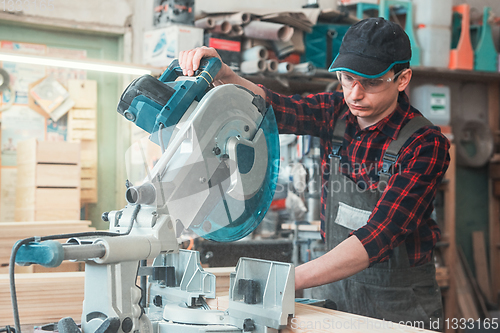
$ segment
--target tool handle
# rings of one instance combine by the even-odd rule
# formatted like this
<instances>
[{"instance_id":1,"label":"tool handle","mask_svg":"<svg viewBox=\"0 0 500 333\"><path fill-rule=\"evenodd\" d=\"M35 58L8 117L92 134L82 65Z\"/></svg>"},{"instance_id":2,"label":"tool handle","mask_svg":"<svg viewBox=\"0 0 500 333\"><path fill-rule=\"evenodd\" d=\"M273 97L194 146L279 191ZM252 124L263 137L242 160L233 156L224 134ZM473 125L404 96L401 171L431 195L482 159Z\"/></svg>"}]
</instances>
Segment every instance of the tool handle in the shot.
<instances>
[{"instance_id":1,"label":"tool handle","mask_svg":"<svg viewBox=\"0 0 500 333\"><path fill-rule=\"evenodd\" d=\"M211 83L219 71L221 67L221 61L217 58L214 57L210 58L203 58L200 63L199 69L195 72L195 76L203 75L204 73L208 73L208 75L204 75L205 79L207 79ZM162 74L159 80L163 82L168 82L175 81L178 77L183 76L183 72L181 67L180 67L178 59L174 59L168 67L166 71Z\"/></svg>"}]
</instances>

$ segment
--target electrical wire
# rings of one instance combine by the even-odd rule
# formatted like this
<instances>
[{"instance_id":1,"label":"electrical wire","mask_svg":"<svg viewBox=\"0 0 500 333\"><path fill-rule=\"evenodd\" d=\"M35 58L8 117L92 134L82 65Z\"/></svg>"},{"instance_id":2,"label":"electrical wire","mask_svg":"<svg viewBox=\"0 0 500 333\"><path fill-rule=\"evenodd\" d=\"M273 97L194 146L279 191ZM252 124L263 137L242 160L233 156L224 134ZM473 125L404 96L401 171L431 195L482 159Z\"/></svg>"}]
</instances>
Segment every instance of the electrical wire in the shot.
<instances>
[{"instance_id":1,"label":"electrical wire","mask_svg":"<svg viewBox=\"0 0 500 333\"><path fill-rule=\"evenodd\" d=\"M7 326L4 327L6 328L0 328L0 333L6 332L9 333L14 333L16 332L14 328L9 326L8 324Z\"/></svg>"},{"instance_id":2,"label":"electrical wire","mask_svg":"<svg viewBox=\"0 0 500 333\"><path fill-rule=\"evenodd\" d=\"M13 314L15 325L15 333L21 333L21 329L15 284L15 260L17 252L22 245L32 242L39 242L49 240L53 240L73 238L77 237L108 236L112 237L129 235L131 231L135 220L141 207L140 205L136 205L132 214L130 224L126 233L123 234L111 232L87 232L53 235L38 237L30 237L17 242L13 248L12 251L9 263L9 271L10 289ZM9 325L5 328L8 332Z\"/></svg>"}]
</instances>

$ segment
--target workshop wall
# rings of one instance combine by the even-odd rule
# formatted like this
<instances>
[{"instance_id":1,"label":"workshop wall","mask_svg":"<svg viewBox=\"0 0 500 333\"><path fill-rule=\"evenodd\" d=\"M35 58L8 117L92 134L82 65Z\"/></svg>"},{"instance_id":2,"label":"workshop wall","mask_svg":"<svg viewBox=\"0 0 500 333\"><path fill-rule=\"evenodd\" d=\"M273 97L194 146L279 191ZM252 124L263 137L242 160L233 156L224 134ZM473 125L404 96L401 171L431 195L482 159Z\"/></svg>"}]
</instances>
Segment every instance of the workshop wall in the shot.
<instances>
[{"instance_id":1,"label":"workshop wall","mask_svg":"<svg viewBox=\"0 0 500 333\"><path fill-rule=\"evenodd\" d=\"M54 0L49 3L53 4L53 10L49 10L31 5L32 6L22 8L23 15L35 18L41 18L61 20L71 21L76 24L89 23L112 26L124 26L127 19L133 13L132 8L134 2L140 1L126 0L108 0L104 1L96 0L76 1Z\"/></svg>"}]
</instances>

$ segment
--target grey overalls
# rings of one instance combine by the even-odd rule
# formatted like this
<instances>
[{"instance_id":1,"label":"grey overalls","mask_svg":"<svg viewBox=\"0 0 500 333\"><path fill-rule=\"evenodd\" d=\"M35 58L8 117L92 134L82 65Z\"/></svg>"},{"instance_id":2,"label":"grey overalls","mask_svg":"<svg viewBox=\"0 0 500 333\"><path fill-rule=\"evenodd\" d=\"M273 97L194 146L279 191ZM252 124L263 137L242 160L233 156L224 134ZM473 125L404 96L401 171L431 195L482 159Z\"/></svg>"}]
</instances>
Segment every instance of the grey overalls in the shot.
<instances>
[{"instance_id":1,"label":"grey overalls","mask_svg":"<svg viewBox=\"0 0 500 333\"><path fill-rule=\"evenodd\" d=\"M410 267L405 242L395 249L389 261L376 264L346 279L311 289L311 297L318 299L330 299L336 303L339 310L399 323L411 321L414 326L421 325L428 329L432 320L434 329L437 328L436 322L439 318L440 330L443 323L441 294L435 278L435 267L433 261L416 267ZM366 224L369 217L385 188L402 146L416 130L431 123L423 117L415 117L400 132L398 138L390 144L384 156L383 167L379 174L380 178L378 190L362 190L349 178L341 174L339 168L346 121L338 119L334 130L332 152L330 159L331 166L328 184L328 192L325 227L326 237L326 252L332 249L348 237L350 233Z\"/></svg>"}]
</instances>

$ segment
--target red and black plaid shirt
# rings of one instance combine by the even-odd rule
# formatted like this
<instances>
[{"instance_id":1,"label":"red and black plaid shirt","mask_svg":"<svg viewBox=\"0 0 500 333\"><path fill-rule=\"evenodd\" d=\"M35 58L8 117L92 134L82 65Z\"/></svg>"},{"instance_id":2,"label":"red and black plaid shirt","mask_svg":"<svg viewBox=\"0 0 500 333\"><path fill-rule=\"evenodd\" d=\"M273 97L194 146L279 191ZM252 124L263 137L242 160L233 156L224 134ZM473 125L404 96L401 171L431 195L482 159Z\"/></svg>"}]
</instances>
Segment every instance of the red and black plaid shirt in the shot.
<instances>
[{"instance_id":1,"label":"red and black plaid shirt","mask_svg":"<svg viewBox=\"0 0 500 333\"><path fill-rule=\"evenodd\" d=\"M388 260L393 249L405 241L411 266L421 265L431 260L432 251L441 236L440 228L430 216L434 208L433 203L437 189L449 165L449 142L436 126L420 128L404 145L399 156L397 169L375 207L366 225L353 232L361 241L369 255L370 265ZM341 172L355 182L362 189L376 189L379 181L378 171L382 169L382 157L391 142L396 139L401 128L412 118L421 115L419 111L410 106L408 97L404 92L399 95L398 104L394 112L377 123L362 130L348 109L340 114L345 104L343 94L339 92L314 94L304 97L299 95L289 96L280 95L263 87L266 92L266 102L272 106L275 112L280 133L291 133L299 135L310 135L319 137L321 146L322 189L320 214L322 235L324 231L327 192L325 186L329 176L329 162L334 124L339 117L347 119L344 140L348 145L342 149Z\"/></svg>"}]
</instances>

